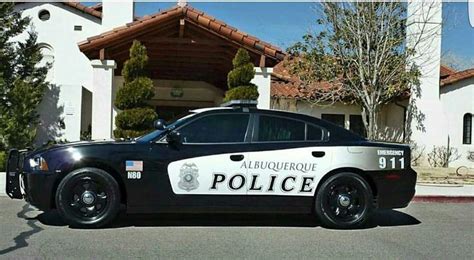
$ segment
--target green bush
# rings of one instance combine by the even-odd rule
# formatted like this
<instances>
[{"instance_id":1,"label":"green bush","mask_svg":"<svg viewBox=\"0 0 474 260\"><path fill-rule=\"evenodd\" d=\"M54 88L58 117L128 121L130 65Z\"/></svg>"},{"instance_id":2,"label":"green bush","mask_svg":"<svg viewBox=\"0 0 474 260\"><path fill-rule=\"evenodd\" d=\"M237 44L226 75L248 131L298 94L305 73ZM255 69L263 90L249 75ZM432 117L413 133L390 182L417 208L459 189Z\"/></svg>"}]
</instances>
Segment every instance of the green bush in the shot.
<instances>
[{"instance_id":1,"label":"green bush","mask_svg":"<svg viewBox=\"0 0 474 260\"><path fill-rule=\"evenodd\" d=\"M234 69L228 73L227 82L229 90L226 93L224 100L225 101L244 99L256 100L259 96L257 86L251 83L251 81L255 75L254 65L251 61L251 58L249 54L246 50L241 48L236 54L233 60L233 65Z\"/></svg>"},{"instance_id":2,"label":"green bush","mask_svg":"<svg viewBox=\"0 0 474 260\"><path fill-rule=\"evenodd\" d=\"M137 130L139 131L153 129L153 122L158 118L154 110L155 109L143 107L145 108L138 108L128 109L123 111L116 116L115 122L117 127L124 130Z\"/></svg>"},{"instance_id":3,"label":"green bush","mask_svg":"<svg viewBox=\"0 0 474 260\"><path fill-rule=\"evenodd\" d=\"M226 102L232 100L246 99L247 100L257 100L259 96L258 89L257 91L257 86L253 85L254 86L242 86L228 90L224 98L224 102Z\"/></svg>"},{"instance_id":4,"label":"green bush","mask_svg":"<svg viewBox=\"0 0 474 260\"><path fill-rule=\"evenodd\" d=\"M0 151L0 172L5 172L6 168L7 153L4 151Z\"/></svg>"},{"instance_id":5,"label":"green bush","mask_svg":"<svg viewBox=\"0 0 474 260\"><path fill-rule=\"evenodd\" d=\"M146 101L150 99L154 96L154 87L153 82L150 78L141 77L136 79L126 84L118 90L115 102L115 106L119 109L123 110L132 108L137 107L146 106Z\"/></svg>"},{"instance_id":6,"label":"green bush","mask_svg":"<svg viewBox=\"0 0 474 260\"><path fill-rule=\"evenodd\" d=\"M114 132L114 136L118 138L131 138L136 137L153 130L153 122L158 117L154 109L149 107L147 103L154 95L154 88L153 81L145 75L148 58L146 48L139 41L134 41L130 50L130 58L124 64L122 71L124 78L124 85L118 90L114 104L117 108L122 110L116 115L115 122L117 128Z\"/></svg>"}]
</instances>

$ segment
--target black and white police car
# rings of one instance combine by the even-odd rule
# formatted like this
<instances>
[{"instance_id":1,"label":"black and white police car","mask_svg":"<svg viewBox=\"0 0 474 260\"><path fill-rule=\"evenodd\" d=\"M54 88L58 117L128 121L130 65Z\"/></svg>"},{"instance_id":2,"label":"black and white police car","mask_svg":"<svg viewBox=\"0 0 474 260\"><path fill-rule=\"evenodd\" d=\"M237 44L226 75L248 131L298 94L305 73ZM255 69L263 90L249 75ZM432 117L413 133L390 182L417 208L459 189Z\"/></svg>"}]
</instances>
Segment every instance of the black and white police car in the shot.
<instances>
[{"instance_id":1,"label":"black and white police car","mask_svg":"<svg viewBox=\"0 0 474 260\"><path fill-rule=\"evenodd\" d=\"M404 145L371 142L347 130L320 119L305 115L280 111L258 109L247 102L237 102L227 107L222 107L194 110L188 115L166 126L162 120L157 121L156 130L135 140L125 141L103 141L71 143L33 151L12 150L9 154L7 170L7 193L11 198L25 199L38 208L45 211L56 208L67 223L78 226L97 227L110 223L118 213L120 204L125 204L127 213L160 213L164 212L189 213L223 212L282 213L314 213L326 227L351 228L363 224L375 208L405 208L415 194L416 173L410 168L410 148Z\"/></svg>"}]
</instances>

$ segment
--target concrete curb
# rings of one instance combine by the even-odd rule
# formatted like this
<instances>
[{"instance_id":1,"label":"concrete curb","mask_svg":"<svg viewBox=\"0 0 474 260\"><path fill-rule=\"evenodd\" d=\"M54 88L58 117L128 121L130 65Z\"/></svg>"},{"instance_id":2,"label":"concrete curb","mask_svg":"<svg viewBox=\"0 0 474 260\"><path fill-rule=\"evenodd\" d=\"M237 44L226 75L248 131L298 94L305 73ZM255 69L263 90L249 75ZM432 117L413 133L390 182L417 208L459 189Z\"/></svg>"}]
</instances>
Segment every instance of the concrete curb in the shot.
<instances>
[{"instance_id":1,"label":"concrete curb","mask_svg":"<svg viewBox=\"0 0 474 260\"><path fill-rule=\"evenodd\" d=\"M412 200L412 202L423 202L442 203L474 203L474 196L415 196Z\"/></svg>"}]
</instances>

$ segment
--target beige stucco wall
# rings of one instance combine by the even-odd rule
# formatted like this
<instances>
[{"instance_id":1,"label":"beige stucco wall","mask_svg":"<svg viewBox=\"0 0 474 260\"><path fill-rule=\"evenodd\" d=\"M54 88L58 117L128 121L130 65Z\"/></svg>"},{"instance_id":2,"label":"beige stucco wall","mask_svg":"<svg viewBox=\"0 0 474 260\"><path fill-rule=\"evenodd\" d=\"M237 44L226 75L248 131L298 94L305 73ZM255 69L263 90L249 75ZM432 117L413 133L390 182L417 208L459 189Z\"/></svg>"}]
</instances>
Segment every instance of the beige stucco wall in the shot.
<instances>
[{"instance_id":1,"label":"beige stucco wall","mask_svg":"<svg viewBox=\"0 0 474 260\"><path fill-rule=\"evenodd\" d=\"M345 128L350 129L350 123L349 119L350 115L361 115L361 110L359 106L355 104L349 104L337 103L325 106L315 105L305 101L299 101L292 99L272 99L272 109L285 110L310 115L321 119L321 114L345 114ZM404 112L403 108L394 104L390 104L383 107L380 113L379 120L380 132L384 134L378 138L389 141L399 142L403 141ZM403 101L398 103L403 106L407 106L407 101Z\"/></svg>"}]
</instances>

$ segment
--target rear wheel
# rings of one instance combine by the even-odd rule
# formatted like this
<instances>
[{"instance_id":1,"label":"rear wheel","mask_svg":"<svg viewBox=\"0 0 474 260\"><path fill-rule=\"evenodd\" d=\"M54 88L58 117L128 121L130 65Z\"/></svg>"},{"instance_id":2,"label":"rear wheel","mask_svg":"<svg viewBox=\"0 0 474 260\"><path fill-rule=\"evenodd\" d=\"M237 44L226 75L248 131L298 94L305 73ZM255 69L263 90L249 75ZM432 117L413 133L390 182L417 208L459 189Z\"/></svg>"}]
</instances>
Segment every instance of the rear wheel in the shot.
<instances>
[{"instance_id":1,"label":"rear wheel","mask_svg":"<svg viewBox=\"0 0 474 260\"><path fill-rule=\"evenodd\" d=\"M372 191L369 184L360 176L353 173L343 172L330 177L320 187L316 196L315 207L316 213L323 225L333 228L354 228L363 225L369 217L373 207L372 203L373 199Z\"/></svg>"},{"instance_id":2,"label":"rear wheel","mask_svg":"<svg viewBox=\"0 0 474 260\"><path fill-rule=\"evenodd\" d=\"M120 204L120 193L119 186L115 179L109 174L101 169L93 168L82 168L69 173L59 184L56 194L56 206L62 218L69 224L73 226L86 227L101 227L111 222L116 216L119 210Z\"/></svg>"}]
</instances>

